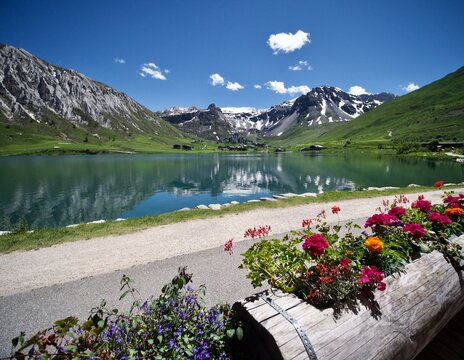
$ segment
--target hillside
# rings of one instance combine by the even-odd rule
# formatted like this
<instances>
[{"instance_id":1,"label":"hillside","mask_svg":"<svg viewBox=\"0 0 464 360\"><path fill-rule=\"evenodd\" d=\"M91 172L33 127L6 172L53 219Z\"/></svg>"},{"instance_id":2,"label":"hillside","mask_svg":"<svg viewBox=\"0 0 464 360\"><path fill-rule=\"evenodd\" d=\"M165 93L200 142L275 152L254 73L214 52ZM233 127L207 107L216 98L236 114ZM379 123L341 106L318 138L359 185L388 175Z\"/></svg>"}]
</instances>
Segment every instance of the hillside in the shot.
<instances>
[{"instance_id":1,"label":"hillside","mask_svg":"<svg viewBox=\"0 0 464 360\"><path fill-rule=\"evenodd\" d=\"M422 142L437 139L445 141L464 141L464 67L463 67L441 79L408 94L387 102L354 120L339 127L331 129L317 137L320 142L349 140L362 142L369 141L393 141L408 142L415 141Z\"/></svg>"},{"instance_id":2,"label":"hillside","mask_svg":"<svg viewBox=\"0 0 464 360\"><path fill-rule=\"evenodd\" d=\"M155 114L126 95L102 83L93 80L73 70L64 69L50 64L32 55L24 50L1 44L0 49L0 153L35 151L156 151L171 148L174 143L190 142L190 138Z\"/></svg>"}]
</instances>

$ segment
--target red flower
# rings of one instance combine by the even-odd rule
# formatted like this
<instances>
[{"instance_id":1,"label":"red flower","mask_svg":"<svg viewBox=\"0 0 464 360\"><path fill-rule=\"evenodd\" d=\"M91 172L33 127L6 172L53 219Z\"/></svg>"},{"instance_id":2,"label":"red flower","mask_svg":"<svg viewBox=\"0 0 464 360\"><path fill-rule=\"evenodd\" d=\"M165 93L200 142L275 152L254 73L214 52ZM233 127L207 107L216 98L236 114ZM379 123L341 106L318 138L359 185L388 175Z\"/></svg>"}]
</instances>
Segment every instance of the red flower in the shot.
<instances>
[{"instance_id":1,"label":"red flower","mask_svg":"<svg viewBox=\"0 0 464 360\"><path fill-rule=\"evenodd\" d=\"M452 221L448 216L435 212L433 212L429 214L428 219L433 222L445 225L451 224L452 222Z\"/></svg>"},{"instance_id":2,"label":"red flower","mask_svg":"<svg viewBox=\"0 0 464 360\"><path fill-rule=\"evenodd\" d=\"M232 255L233 253L234 244L233 243L233 239L229 239L224 245L224 251L229 253L229 255Z\"/></svg>"},{"instance_id":3,"label":"red flower","mask_svg":"<svg viewBox=\"0 0 464 360\"><path fill-rule=\"evenodd\" d=\"M412 203L411 207L414 208L415 208L426 213L427 213L431 210L432 206L431 202L426 200L420 199L419 199Z\"/></svg>"},{"instance_id":4,"label":"red flower","mask_svg":"<svg viewBox=\"0 0 464 360\"><path fill-rule=\"evenodd\" d=\"M312 219L303 219L302 222L302 227L308 227L308 228L310 227L312 223Z\"/></svg>"},{"instance_id":5,"label":"red flower","mask_svg":"<svg viewBox=\"0 0 464 360\"><path fill-rule=\"evenodd\" d=\"M250 237L253 239L256 237L263 237L267 235L271 230L271 226L269 225L265 225L267 226L258 226L258 228L255 228L257 227L247 229L244 235L244 238Z\"/></svg>"},{"instance_id":6,"label":"red flower","mask_svg":"<svg viewBox=\"0 0 464 360\"><path fill-rule=\"evenodd\" d=\"M391 225L391 222L399 219L395 216L388 214L375 214L370 217L366 220L365 227L369 227L383 225Z\"/></svg>"},{"instance_id":7,"label":"red flower","mask_svg":"<svg viewBox=\"0 0 464 360\"><path fill-rule=\"evenodd\" d=\"M340 261L340 265L343 269L347 270L349 269L349 265L352 261L351 260L346 258L342 258Z\"/></svg>"},{"instance_id":8,"label":"red flower","mask_svg":"<svg viewBox=\"0 0 464 360\"><path fill-rule=\"evenodd\" d=\"M338 214L340 211L341 210L339 206L335 205L331 208L333 214Z\"/></svg>"},{"instance_id":9,"label":"red flower","mask_svg":"<svg viewBox=\"0 0 464 360\"><path fill-rule=\"evenodd\" d=\"M305 241L302 246L303 248L306 252L310 252L312 256L316 257L320 256L329 245L327 241L319 234L315 234L305 239Z\"/></svg>"},{"instance_id":10,"label":"red flower","mask_svg":"<svg viewBox=\"0 0 464 360\"><path fill-rule=\"evenodd\" d=\"M388 212L389 215L392 215L398 218L405 215L406 214L406 210L404 208L400 207L392 207Z\"/></svg>"},{"instance_id":11,"label":"red flower","mask_svg":"<svg viewBox=\"0 0 464 360\"><path fill-rule=\"evenodd\" d=\"M403 231L406 232L408 232L413 238L417 239L422 238L425 234L425 230L420 224L416 224L412 223L413 224L408 224L403 227Z\"/></svg>"},{"instance_id":12,"label":"red flower","mask_svg":"<svg viewBox=\"0 0 464 360\"><path fill-rule=\"evenodd\" d=\"M377 285L377 289L380 291L384 291L386 288L386 284L383 282L379 282Z\"/></svg>"},{"instance_id":13,"label":"red flower","mask_svg":"<svg viewBox=\"0 0 464 360\"><path fill-rule=\"evenodd\" d=\"M439 189L443 186L444 182L445 181L442 180L438 181L434 183L434 187Z\"/></svg>"}]
</instances>

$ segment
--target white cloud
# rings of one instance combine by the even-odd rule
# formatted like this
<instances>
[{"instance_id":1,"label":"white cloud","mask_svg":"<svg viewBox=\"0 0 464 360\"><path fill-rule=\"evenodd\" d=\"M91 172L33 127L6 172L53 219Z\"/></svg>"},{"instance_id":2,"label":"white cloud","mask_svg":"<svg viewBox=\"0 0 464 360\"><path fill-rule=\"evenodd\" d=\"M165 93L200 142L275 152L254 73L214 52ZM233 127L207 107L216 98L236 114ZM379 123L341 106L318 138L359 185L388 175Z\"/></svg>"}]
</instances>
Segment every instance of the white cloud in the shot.
<instances>
[{"instance_id":1,"label":"white cloud","mask_svg":"<svg viewBox=\"0 0 464 360\"><path fill-rule=\"evenodd\" d=\"M305 85L295 86L285 87L285 86L284 82L278 81L270 81L266 83L267 90L268 89L275 92L275 93L284 94L294 95L299 94L303 94L303 95L307 93L312 90L307 86Z\"/></svg>"},{"instance_id":2,"label":"white cloud","mask_svg":"<svg viewBox=\"0 0 464 360\"><path fill-rule=\"evenodd\" d=\"M349 93L353 95L369 94L363 87L356 85L355 86L351 86L349 89Z\"/></svg>"},{"instance_id":3,"label":"white cloud","mask_svg":"<svg viewBox=\"0 0 464 360\"><path fill-rule=\"evenodd\" d=\"M165 69L164 72L166 74L170 74L171 72L171 70L167 69Z\"/></svg>"},{"instance_id":4,"label":"white cloud","mask_svg":"<svg viewBox=\"0 0 464 360\"><path fill-rule=\"evenodd\" d=\"M310 43L310 34L305 32L299 29L295 34L289 33L284 33L272 34L270 35L267 43L273 51L275 55L280 52L289 53L302 48L306 43Z\"/></svg>"},{"instance_id":5,"label":"white cloud","mask_svg":"<svg viewBox=\"0 0 464 360\"><path fill-rule=\"evenodd\" d=\"M166 78L163 74L159 67L155 64L151 62L142 65L140 75L143 77L149 76L154 79L165 80L166 80Z\"/></svg>"},{"instance_id":6,"label":"white cloud","mask_svg":"<svg viewBox=\"0 0 464 360\"><path fill-rule=\"evenodd\" d=\"M262 86L258 84L255 84L254 87L256 89L262 89Z\"/></svg>"},{"instance_id":7,"label":"white cloud","mask_svg":"<svg viewBox=\"0 0 464 360\"><path fill-rule=\"evenodd\" d=\"M420 88L421 87L414 83L409 83L406 87L402 87L402 90L407 91L405 92L409 93L416 90Z\"/></svg>"},{"instance_id":8,"label":"white cloud","mask_svg":"<svg viewBox=\"0 0 464 360\"><path fill-rule=\"evenodd\" d=\"M304 60L300 60L297 65L289 66L289 70L296 71L300 71L304 69L311 70L312 70L311 64L310 66L308 62L309 61Z\"/></svg>"},{"instance_id":9,"label":"white cloud","mask_svg":"<svg viewBox=\"0 0 464 360\"><path fill-rule=\"evenodd\" d=\"M237 91L245 88L240 84L237 82L232 82L228 81L226 87L228 89L232 91Z\"/></svg>"},{"instance_id":10,"label":"white cloud","mask_svg":"<svg viewBox=\"0 0 464 360\"><path fill-rule=\"evenodd\" d=\"M223 86L225 82L223 77L220 74L216 73L215 74L211 74L209 77L213 86L217 86L218 85Z\"/></svg>"},{"instance_id":11,"label":"white cloud","mask_svg":"<svg viewBox=\"0 0 464 360\"><path fill-rule=\"evenodd\" d=\"M115 57L114 62L120 64L125 64L125 60L121 58L116 58Z\"/></svg>"}]
</instances>

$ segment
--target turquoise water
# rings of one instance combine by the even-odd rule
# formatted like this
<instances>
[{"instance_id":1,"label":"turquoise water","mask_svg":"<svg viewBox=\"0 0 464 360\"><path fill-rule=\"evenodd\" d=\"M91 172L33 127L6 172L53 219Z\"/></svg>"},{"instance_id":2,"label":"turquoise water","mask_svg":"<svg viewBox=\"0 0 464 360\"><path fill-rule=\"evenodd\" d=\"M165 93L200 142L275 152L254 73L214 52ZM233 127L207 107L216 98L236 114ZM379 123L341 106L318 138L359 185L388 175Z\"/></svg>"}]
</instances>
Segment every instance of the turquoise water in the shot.
<instances>
[{"instance_id":1,"label":"turquoise water","mask_svg":"<svg viewBox=\"0 0 464 360\"><path fill-rule=\"evenodd\" d=\"M225 203L233 200L244 201L286 192L301 193L339 190L348 191L367 186L405 186L411 183L430 185L435 181L443 179L447 182L461 182L464 178L464 165L457 163L356 153L348 154L243 154L231 155L227 154L145 155L81 155L59 156L25 156L0 158L0 230L10 230L24 218L31 228L52 227L103 219L128 218L174 211L184 207L194 207L200 204Z\"/></svg>"}]
</instances>

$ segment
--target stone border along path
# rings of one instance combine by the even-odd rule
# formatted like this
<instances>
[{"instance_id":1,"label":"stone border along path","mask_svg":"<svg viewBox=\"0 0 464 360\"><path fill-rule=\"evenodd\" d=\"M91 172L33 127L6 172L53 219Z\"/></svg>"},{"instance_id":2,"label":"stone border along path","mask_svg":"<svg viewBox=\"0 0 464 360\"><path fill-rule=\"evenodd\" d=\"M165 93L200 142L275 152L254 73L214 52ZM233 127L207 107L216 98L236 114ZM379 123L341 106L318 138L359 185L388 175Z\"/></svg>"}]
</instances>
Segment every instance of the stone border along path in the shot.
<instances>
[{"instance_id":1,"label":"stone border along path","mask_svg":"<svg viewBox=\"0 0 464 360\"><path fill-rule=\"evenodd\" d=\"M60 244L32 251L16 252L0 255L0 296L4 296L96 275L103 274L151 262L222 246L231 237L236 242L244 240L243 235L246 229L261 225L271 225L273 234L285 233L291 230L300 228L302 218L313 218L324 209L327 213L327 222L341 221L370 216L384 199L393 200L395 196L384 196L367 199L355 199L329 203L315 203L275 209L260 208L241 213L226 215L215 218L189 220L185 222L156 226L130 234L109 236ZM443 190L435 190L422 193L430 200L440 203ZM330 210L332 205L337 205L342 209L338 215L333 215ZM415 199L418 194L409 194L407 198ZM455 192L463 192L464 188L457 188Z\"/></svg>"}]
</instances>

